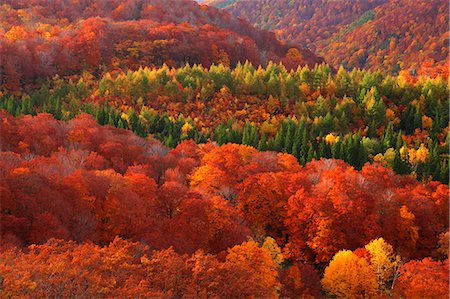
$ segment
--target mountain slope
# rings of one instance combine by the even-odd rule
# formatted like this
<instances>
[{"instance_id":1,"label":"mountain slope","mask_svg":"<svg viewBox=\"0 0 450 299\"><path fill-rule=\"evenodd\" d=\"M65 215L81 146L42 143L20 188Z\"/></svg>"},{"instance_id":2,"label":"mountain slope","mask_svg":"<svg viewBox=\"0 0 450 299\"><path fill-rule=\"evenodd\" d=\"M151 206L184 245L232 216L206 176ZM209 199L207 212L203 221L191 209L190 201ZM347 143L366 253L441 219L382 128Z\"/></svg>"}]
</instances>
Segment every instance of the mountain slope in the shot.
<instances>
[{"instance_id":1,"label":"mountain slope","mask_svg":"<svg viewBox=\"0 0 450 299\"><path fill-rule=\"evenodd\" d=\"M347 67L360 67L391 72L397 72L401 69L416 70L421 68L422 64L436 66L442 66L445 62L448 55L448 2L443 0L433 1L413 1L403 0L399 1L379 0L332 1L328 0L295 0L291 1L279 0L268 1L264 0L239 0L235 1L221 0L213 0L211 5L222 7L234 15L245 19L256 26L273 31L284 41L305 44L311 49L324 57L326 61L337 66L341 64Z\"/></svg>"},{"instance_id":2,"label":"mountain slope","mask_svg":"<svg viewBox=\"0 0 450 299\"><path fill-rule=\"evenodd\" d=\"M86 0L74 2L69 0L50 1L42 0L23 1L19 0L7 0L3 5L0 14L0 55L4 62L0 67L3 89L13 89L25 83L33 82L38 78L48 76L78 74L83 70L96 71L107 68L136 68L141 65L161 65L165 63L171 66L199 63L209 66L213 63L221 63L234 65L239 61L249 60L254 64L266 64L269 60L282 61L293 67L304 64L313 65L322 61L311 52L300 47L293 53L298 55L287 55L291 46L277 40L274 34L263 30L253 28L248 22L237 19L226 12L188 0L121 0L101 1Z\"/></svg>"},{"instance_id":3,"label":"mountain slope","mask_svg":"<svg viewBox=\"0 0 450 299\"><path fill-rule=\"evenodd\" d=\"M374 69L382 69L396 71L403 69L414 71L421 69L422 65L430 62L436 62L436 66L442 65L447 61L448 53L448 1L392 1L374 9L373 14L373 20L358 26L350 27L342 33L334 36L328 46L324 47L323 53L328 52L327 58L333 63L337 63L341 60L349 65ZM350 58L348 52L353 53Z\"/></svg>"}]
</instances>

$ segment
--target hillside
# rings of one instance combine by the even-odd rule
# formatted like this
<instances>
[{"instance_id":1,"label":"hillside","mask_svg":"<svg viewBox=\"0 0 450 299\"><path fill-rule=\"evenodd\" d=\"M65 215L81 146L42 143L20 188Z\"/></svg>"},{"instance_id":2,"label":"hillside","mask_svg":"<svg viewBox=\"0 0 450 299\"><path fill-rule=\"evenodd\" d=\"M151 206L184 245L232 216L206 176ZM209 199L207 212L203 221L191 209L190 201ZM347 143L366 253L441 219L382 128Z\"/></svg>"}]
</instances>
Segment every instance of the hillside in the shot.
<instances>
[{"instance_id":1,"label":"hillside","mask_svg":"<svg viewBox=\"0 0 450 299\"><path fill-rule=\"evenodd\" d=\"M141 137L152 136L160 140L167 146L174 146L184 139L192 139L199 144L208 140L223 144L230 142L249 145L262 150L285 152L294 155L301 164L320 158L334 158L341 159L358 169L368 162L379 162L402 174L412 173L419 181L431 178L444 182L448 181L448 96L448 87L444 79L417 78L401 76L386 76L363 70L347 72L341 67L335 75L326 64L310 69L306 67L288 72L283 66L271 63L265 68L256 68L247 62L230 69L222 65L205 68L201 66L185 66L181 68L141 68L136 71L107 73L99 79L85 73L77 82L56 78L32 93L15 96L7 93L1 99L0 106L15 116L45 112L51 113L58 119L68 120L83 112L94 115L97 122L131 130Z\"/></svg>"},{"instance_id":2,"label":"hillside","mask_svg":"<svg viewBox=\"0 0 450 299\"><path fill-rule=\"evenodd\" d=\"M445 4L441 1L347 0L97 0L3 0L0 5L0 298L244 298L285 299L308 298L449 298L449 170L450 166L449 83L442 57L446 53ZM212 2L235 13L239 8L250 22L208 4ZM328 56L333 66L305 47L309 44Z\"/></svg>"},{"instance_id":3,"label":"hillside","mask_svg":"<svg viewBox=\"0 0 450 299\"><path fill-rule=\"evenodd\" d=\"M152 297L161 298L190 296L197 293L226 298L264 297L271 298L322 297L321 285L332 294L344 290L352 298L355 291L348 287L340 287L334 282L340 278L334 267L348 267L351 279L370 282L362 287L365 292L379 293L383 290L376 282L377 272L371 268L378 263L377 256L385 257L389 263L382 283L390 286L395 267L401 267L402 274L391 291L399 297L422 291L426 299L432 294L443 299L448 289L447 262L421 259L428 256L443 257L448 216L448 186L434 182L422 183L408 177L397 175L380 165L366 165L359 171L341 161L323 159L300 166L292 155L258 151L250 146L231 144L217 146L213 144L197 145L191 141L185 141L174 149L166 148L152 138L142 139L125 130L96 124L92 117L83 114L67 122L56 120L46 113L16 117L1 112L0 128L7 138L0 146L0 178L2 195L0 268L2 275L1 297L44 297L50 294L56 297ZM425 288L410 281L411 274L417 280L428 276L431 270L434 274L433 280ZM329 263L322 281L319 273Z\"/></svg>"},{"instance_id":4,"label":"hillside","mask_svg":"<svg viewBox=\"0 0 450 299\"><path fill-rule=\"evenodd\" d=\"M250 60L254 65L265 64L270 60L278 62L282 61L291 67L306 64L312 65L323 61L307 50L299 48L295 51L287 52L291 47L277 40L273 33L253 28L250 24L245 21L236 19L229 14L207 6L202 6L191 0L159 0L97 1L89 0L73 2L69 0L52 1L38 0L28 1L8 0L2 4L0 34L0 55L4 61L0 68L2 89L17 89L25 83L35 82L37 78L52 76L56 74L61 76L79 73L84 70L95 72L117 68L136 68L142 65L150 66L166 64L173 66L198 63L208 66L215 62L234 65L239 61Z\"/></svg>"},{"instance_id":5,"label":"hillside","mask_svg":"<svg viewBox=\"0 0 450 299\"><path fill-rule=\"evenodd\" d=\"M425 72L446 72L444 66L448 55L448 1L441 0L435 1L413 1L405 0L399 1L377 0L362 1L296 0L292 1L276 0L270 2L263 0L240 0L236 1L214 0L211 4L224 9L239 17L247 20L256 26L273 31L284 41L305 44L311 49L324 57L327 62L337 67L342 64L346 68L356 67L387 72L396 73L400 70L410 70L413 74L420 71Z\"/></svg>"}]
</instances>

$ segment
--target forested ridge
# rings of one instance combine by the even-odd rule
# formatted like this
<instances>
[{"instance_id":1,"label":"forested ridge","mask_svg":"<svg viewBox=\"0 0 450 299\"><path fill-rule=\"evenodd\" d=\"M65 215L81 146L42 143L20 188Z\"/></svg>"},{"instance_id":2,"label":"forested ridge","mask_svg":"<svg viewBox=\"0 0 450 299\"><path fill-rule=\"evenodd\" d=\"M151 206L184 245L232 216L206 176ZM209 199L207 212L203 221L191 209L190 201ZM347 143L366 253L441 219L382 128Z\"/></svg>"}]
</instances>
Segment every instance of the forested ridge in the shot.
<instances>
[{"instance_id":1,"label":"forested ridge","mask_svg":"<svg viewBox=\"0 0 450 299\"><path fill-rule=\"evenodd\" d=\"M325 61L336 68L342 65L347 69L362 68L395 74L402 70L407 70L415 74L420 73L431 74L448 73L448 41L449 37L448 22L448 1L372 0L333 1L327 0L268 0L212 0L210 4L228 11L234 15L248 21L255 26L275 32L279 38L287 42L302 44L324 57Z\"/></svg>"},{"instance_id":2,"label":"forested ridge","mask_svg":"<svg viewBox=\"0 0 450 299\"><path fill-rule=\"evenodd\" d=\"M416 60L398 64L399 70L391 70L390 55L397 57L401 47L389 47L383 67L375 59L354 67L353 51L344 51L328 64L305 47L309 41L286 44L264 29L258 29L224 11L189 0L57 0L5 0L0 7L0 243L0 298L421 298L447 298L449 293L448 259L449 229L449 103L448 74L439 60L428 61L430 45L421 39L414 46L423 49ZM271 7L273 14L263 22L273 30L275 25L314 37L318 45L339 32L348 45L358 29L365 33L385 23L395 11L395 1L337 1L294 1L288 5L303 4L308 11L316 9L309 20L313 27L296 30L305 23L282 20L287 1L252 1L252 7ZM403 2L406 13L421 17L443 3ZM441 19L431 14L437 23L426 29L421 23L407 32L440 32ZM237 7L245 1L225 1L214 5ZM277 32L279 38L294 33Z\"/></svg>"},{"instance_id":3,"label":"forested ridge","mask_svg":"<svg viewBox=\"0 0 450 299\"><path fill-rule=\"evenodd\" d=\"M78 1L67 0L53 1L42 0L24 1L11 0L3 2L0 12L0 54L3 62L0 66L1 82L3 88L16 91L43 78L51 77L57 74L61 76L78 74L84 70L96 73L117 69L136 69L140 66L160 66L165 63L171 66L181 66L187 63L200 63L206 66L219 63L235 65L239 61L249 60L256 65L265 64L270 60L282 62L290 67L306 64L313 65L324 61L302 46L291 47L297 55L293 55L289 52L290 46L277 40L273 33L252 27L248 22L236 18L213 7L200 6L191 0L134 0L94 1L90 0Z\"/></svg>"}]
</instances>

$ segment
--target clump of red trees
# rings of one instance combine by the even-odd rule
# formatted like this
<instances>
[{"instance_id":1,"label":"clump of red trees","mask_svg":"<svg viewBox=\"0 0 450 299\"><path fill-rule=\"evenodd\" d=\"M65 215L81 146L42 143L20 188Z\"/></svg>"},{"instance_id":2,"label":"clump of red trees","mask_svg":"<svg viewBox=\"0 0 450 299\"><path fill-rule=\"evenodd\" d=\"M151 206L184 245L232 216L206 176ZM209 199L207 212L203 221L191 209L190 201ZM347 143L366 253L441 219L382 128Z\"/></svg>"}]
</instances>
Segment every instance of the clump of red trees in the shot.
<instances>
[{"instance_id":1,"label":"clump of red trees","mask_svg":"<svg viewBox=\"0 0 450 299\"><path fill-rule=\"evenodd\" d=\"M366 269L373 279L366 282L364 292L386 293L392 291L373 284L378 274L370 270L376 261L362 249L400 257L396 265L394 292L408 297L412 289L427 297L433 289L442 291L447 276L436 274L436 285L428 290L419 281L426 271L444 272L449 263L432 260L446 258L449 187L436 182L420 183L410 177L397 175L378 164L364 166L360 172L339 160L314 160L303 167L289 154L258 151L250 146L231 144L217 146L211 143L198 145L191 141L184 141L174 149L170 150L151 138L142 139L123 129L98 125L90 115L82 114L67 122L58 121L48 114L28 115L15 118L1 111L0 129L2 133L0 161L2 249L0 256L2 296L48 296L122 296L267 297L303 295L316 297L321 295L320 274L331 260L322 282L326 292L337 295L352 291L352 275L334 271L333 261L349 265L348 272ZM329 282L340 277L349 281L345 290L330 288Z\"/></svg>"}]
</instances>

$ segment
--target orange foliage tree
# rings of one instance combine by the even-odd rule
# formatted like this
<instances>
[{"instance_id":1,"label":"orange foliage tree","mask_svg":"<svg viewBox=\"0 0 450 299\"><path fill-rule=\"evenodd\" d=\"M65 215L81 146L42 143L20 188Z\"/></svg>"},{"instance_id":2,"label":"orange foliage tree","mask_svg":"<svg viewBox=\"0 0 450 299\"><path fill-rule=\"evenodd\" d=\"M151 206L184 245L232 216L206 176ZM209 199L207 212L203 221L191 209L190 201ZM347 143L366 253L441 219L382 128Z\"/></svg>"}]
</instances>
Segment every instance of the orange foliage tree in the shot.
<instances>
[{"instance_id":1,"label":"orange foliage tree","mask_svg":"<svg viewBox=\"0 0 450 299\"><path fill-rule=\"evenodd\" d=\"M449 293L449 264L448 259L442 262L433 260L430 258L426 258L420 261L413 260L403 265L400 271L401 275L393 291L398 295L407 298L446 298Z\"/></svg>"}]
</instances>

